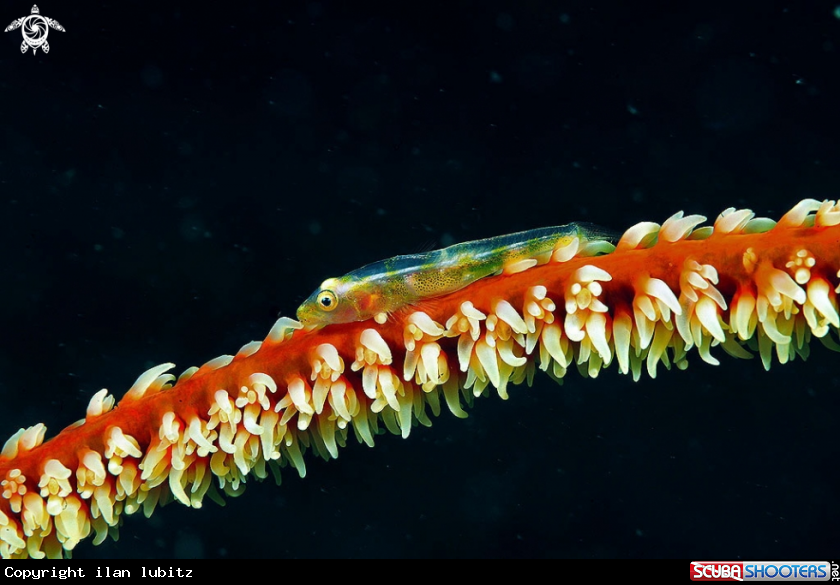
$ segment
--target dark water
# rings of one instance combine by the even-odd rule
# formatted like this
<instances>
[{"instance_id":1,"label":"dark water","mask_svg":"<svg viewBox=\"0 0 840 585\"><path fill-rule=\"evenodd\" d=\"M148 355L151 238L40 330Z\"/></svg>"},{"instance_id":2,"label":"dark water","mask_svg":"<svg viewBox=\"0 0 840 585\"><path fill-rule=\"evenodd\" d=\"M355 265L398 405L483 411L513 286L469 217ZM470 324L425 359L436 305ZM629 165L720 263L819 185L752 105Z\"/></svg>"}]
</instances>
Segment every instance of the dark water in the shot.
<instances>
[{"instance_id":1,"label":"dark water","mask_svg":"<svg viewBox=\"0 0 840 585\"><path fill-rule=\"evenodd\" d=\"M185 368L264 337L279 312L288 316L321 280L384 257L536 227L586 220L619 231L639 221L662 221L677 210L714 216L727 206L747 207L775 219L801 199L840 197L838 130L840 23L830 2L738 3L739 9L709 3L533 2L395 3L387 10L363 3L295 2L188 7L171 3L39 4L42 14L59 20L67 32L49 32L50 54L20 54L21 31L5 33L0 44L0 105L3 139L0 155L0 379L2 436L43 420L53 433L83 415L90 396L104 386L120 395L144 368L170 360ZM635 383L611 370L592 381L571 374L562 387L539 375L534 388L513 388L510 400L482 399L465 422L444 414L431 429L416 428L408 440L382 435L374 449L353 445L328 464L311 458L305 481L287 474L283 486L251 482L243 497L195 511L174 503L151 517L127 517L119 543L78 546L76 557L580 557L827 558L838 550L838 356L815 344L811 360L763 370L758 360L738 362L717 350L723 365L711 368L692 355L690 368ZM28 3L3 3L3 20L27 15Z\"/></svg>"}]
</instances>

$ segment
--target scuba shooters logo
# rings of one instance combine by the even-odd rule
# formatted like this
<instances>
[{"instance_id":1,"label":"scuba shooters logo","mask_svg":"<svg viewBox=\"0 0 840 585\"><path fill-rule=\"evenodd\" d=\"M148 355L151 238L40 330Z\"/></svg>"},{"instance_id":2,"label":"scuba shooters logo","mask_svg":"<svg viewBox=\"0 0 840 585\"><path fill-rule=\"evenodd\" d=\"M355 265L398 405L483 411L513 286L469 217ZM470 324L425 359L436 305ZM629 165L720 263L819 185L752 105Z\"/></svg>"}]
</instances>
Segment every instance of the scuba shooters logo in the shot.
<instances>
[{"instance_id":1,"label":"scuba shooters logo","mask_svg":"<svg viewBox=\"0 0 840 585\"><path fill-rule=\"evenodd\" d=\"M50 28L62 32L66 31L56 20L41 16L37 5L33 5L30 15L14 20L10 25L5 28L4 32L8 32L21 28L23 37L23 41L20 47L22 53L26 53L28 48L31 48L34 56L40 47L45 54L49 53L50 47L47 41L48 32Z\"/></svg>"},{"instance_id":2,"label":"scuba shooters logo","mask_svg":"<svg viewBox=\"0 0 840 585\"><path fill-rule=\"evenodd\" d=\"M774 581L791 582L814 581L836 581L840 580L837 562L830 563L826 561L693 561L690 566L690 580L695 581Z\"/></svg>"}]
</instances>

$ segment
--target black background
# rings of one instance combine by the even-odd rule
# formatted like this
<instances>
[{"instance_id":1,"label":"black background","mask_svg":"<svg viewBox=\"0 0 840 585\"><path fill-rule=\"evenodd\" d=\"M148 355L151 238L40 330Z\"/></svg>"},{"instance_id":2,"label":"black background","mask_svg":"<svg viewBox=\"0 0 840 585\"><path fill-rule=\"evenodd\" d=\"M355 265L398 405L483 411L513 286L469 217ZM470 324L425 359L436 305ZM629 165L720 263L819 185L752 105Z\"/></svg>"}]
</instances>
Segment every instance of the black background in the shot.
<instances>
[{"instance_id":1,"label":"black background","mask_svg":"<svg viewBox=\"0 0 840 585\"><path fill-rule=\"evenodd\" d=\"M588 220L618 230L640 221L662 221L678 210L714 217L730 205L777 218L800 199L839 197L838 138L840 20L829 2L652 3L519 0L458 2L101 3L52 1L38 6L67 29L49 32L50 53L20 54L20 31L0 36L0 106L3 140L0 150L0 436L41 421L53 432L83 416L89 397L104 385L120 396L145 368L170 360L185 368L264 337L279 312L288 316L323 279L391 255L541 226ZM444 414L431 429L416 428L408 439L380 436L374 449L352 445L329 463L310 458L305 481L286 473L283 486L252 482L242 497L194 511L173 503L151 517L127 517L119 542L77 547L75 557L610 557L775 558L827 557L838 551L838 356L814 343L812 359L764 371L758 359L738 362L715 349L723 365L708 367L692 354L690 368L635 382L610 370L592 381L573 374L560 387L541 375L533 388L512 388L510 400L482 399L465 422ZM0 4L2 22L26 16L32 6L22 1Z\"/></svg>"}]
</instances>

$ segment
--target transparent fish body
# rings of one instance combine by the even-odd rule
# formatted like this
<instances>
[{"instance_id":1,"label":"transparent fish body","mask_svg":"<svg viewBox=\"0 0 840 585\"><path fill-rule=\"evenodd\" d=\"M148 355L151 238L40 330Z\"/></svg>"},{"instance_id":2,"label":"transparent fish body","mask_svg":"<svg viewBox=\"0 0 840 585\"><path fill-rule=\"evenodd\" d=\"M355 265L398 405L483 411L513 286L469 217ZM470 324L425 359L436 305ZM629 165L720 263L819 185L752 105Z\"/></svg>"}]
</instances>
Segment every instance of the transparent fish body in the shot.
<instances>
[{"instance_id":1,"label":"transparent fish body","mask_svg":"<svg viewBox=\"0 0 840 585\"><path fill-rule=\"evenodd\" d=\"M340 277L327 279L297 310L297 317L308 329L332 324L359 321L375 318L381 322L392 312L424 300L437 297L460 290L476 280L499 273L524 261L532 259L545 262L553 251L568 244L576 237L583 242L595 240L614 241L615 235L603 228L587 223L573 223L568 225L541 228L462 243L424 253L397 256L369 264Z\"/></svg>"}]
</instances>

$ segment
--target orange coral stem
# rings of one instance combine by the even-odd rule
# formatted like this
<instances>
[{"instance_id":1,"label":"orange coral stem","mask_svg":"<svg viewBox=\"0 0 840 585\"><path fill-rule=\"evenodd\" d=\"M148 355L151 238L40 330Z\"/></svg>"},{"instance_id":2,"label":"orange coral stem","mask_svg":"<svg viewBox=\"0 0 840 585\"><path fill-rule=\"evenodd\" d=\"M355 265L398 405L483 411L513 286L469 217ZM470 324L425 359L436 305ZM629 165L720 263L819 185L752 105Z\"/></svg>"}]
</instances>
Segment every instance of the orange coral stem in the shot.
<instances>
[{"instance_id":1,"label":"orange coral stem","mask_svg":"<svg viewBox=\"0 0 840 585\"><path fill-rule=\"evenodd\" d=\"M218 489L237 496L249 471L265 478L265 465L291 465L304 475L303 452L310 447L326 458L335 457L351 427L359 440L370 444L380 421L391 431L407 436L413 423L430 424L425 408L438 415L441 397L455 415L462 416L460 401L485 393L490 385L505 399L507 384L527 381L538 367L559 378L573 365L588 376L617 360L619 369L638 378L643 366L654 376L658 362L685 367L687 352L695 346L703 360L716 363L709 350L717 344L733 355L745 357L748 349L757 350L768 368L772 348L783 362L803 353L812 334L832 346L828 331L840 327L837 300L840 260L840 209L832 202L804 201L775 224L744 211L726 210L712 228L694 228L704 218L675 216L662 225L642 224L628 230L614 249L604 242L571 244L558 249L543 263L478 281L457 292L401 309L384 323L358 322L304 332L293 320L280 319L264 342L245 345L235 357L224 356L183 374L175 384L167 363L143 374L116 407L104 391L93 398L86 419L43 443L43 425L19 431L6 445L0 458L0 552L4 557L62 555L94 531L98 543L119 524L121 512L151 511L160 498L173 498L195 507Z\"/></svg>"}]
</instances>

